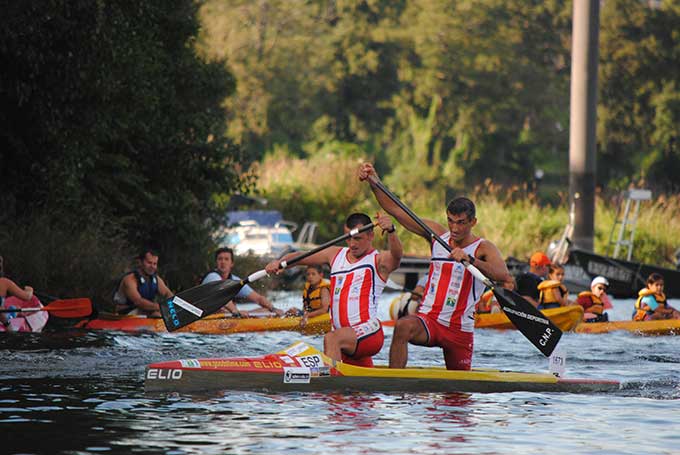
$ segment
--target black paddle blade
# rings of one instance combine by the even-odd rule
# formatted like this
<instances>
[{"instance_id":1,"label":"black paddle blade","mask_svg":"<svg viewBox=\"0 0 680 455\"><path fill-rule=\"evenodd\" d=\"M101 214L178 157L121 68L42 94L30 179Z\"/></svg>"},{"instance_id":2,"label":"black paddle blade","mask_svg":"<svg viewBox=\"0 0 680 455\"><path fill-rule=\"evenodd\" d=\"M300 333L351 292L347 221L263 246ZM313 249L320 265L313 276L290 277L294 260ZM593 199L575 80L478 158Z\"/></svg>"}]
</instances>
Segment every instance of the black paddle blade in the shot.
<instances>
[{"instance_id":1,"label":"black paddle blade","mask_svg":"<svg viewBox=\"0 0 680 455\"><path fill-rule=\"evenodd\" d=\"M245 281L221 280L200 285L181 292L164 302L160 304L161 315L167 330L171 332L179 329L220 309L236 296L245 284Z\"/></svg>"},{"instance_id":2,"label":"black paddle blade","mask_svg":"<svg viewBox=\"0 0 680 455\"><path fill-rule=\"evenodd\" d=\"M548 318L544 315L529 302L515 292L502 288L494 288L493 291L496 298L504 312L509 319L521 333L547 357L551 355L562 335L562 331Z\"/></svg>"}]
</instances>

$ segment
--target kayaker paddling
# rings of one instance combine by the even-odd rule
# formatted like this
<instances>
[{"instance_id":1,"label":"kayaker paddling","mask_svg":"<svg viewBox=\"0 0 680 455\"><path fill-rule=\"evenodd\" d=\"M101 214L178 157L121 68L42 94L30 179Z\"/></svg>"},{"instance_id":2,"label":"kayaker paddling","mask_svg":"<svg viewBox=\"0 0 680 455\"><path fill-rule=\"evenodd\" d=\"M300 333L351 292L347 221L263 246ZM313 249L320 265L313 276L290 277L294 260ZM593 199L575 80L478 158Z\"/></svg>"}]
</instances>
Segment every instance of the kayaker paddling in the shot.
<instances>
[{"instance_id":1,"label":"kayaker paddling","mask_svg":"<svg viewBox=\"0 0 680 455\"><path fill-rule=\"evenodd\" d=\"M143 315L150 317L160 317L159 305L155 301L156 296L170 298L173 294L161 277L157 275L159 255L154 249L146 249L137 256L137 269L128 273L122 277L113 298L116 314Z\"/></svg>"},{"instance_id":2,"label":"kayaker paddling","mask_svg":"<svg viewBox=\"0 0 680 455\"><path fill-rule=\"evenodd\" d=\"M216 268L207 274L202 280L202 284L218 281L227 280L239 281L242 279L232 273L235 262L233 250L227 247L223 247L216 250L215 254ZM246 285L238 291L238 294L234 297L255 303L268 312L274 313L278 316L282 316L284 312L276 307L264 296L255 291L251 286ZM225 309L236 316L247 317L251 316L250 312L239 310L233 300L225 301Z\"/></svg>"},{"instance_id":3,"label":"kayaker paddling","mask_svg":"<svg viewBox=\"0 0 680 455\"><path fill-rule=\"evenodd\" d=\"M332 246L296 262L300 265L327 264L331 267L330 279L331 283L331 315L332 331L324 336L324 351L330 358L361 366L373 366L372 356L379 352L383 345L384 339L383 330L377 315L377 300L384 288L389 274L399 267L402 254L402 246L391 219L383 214L377 214L376 223L388 236L389 250L379 252L372 247L374 236L373 230L359 233L347 239L347 247ZM372 219L362 213L354 213L347 218L344 228L345 233L370 224ZM265 269L268 273L281 273L281 262L288 262L296 257L299 253L289 253L282 258L270 262Z\"/></svg>"},{"instance_id":4,"label":"kayaker paddling","mask_svg":"<svg viewBox=\"0 0 680 455\"><path fill-rule=\"evenodd\" d=\"M492 243L473 234L472 229L477 223L475 205L470 199L462 197L456 198L446 207L447 228L432 220L422 220L430 229L451 247L450 253L438 243L433 241L431 234L420 225L402 208L377 187L378 176L372 164L366 163L359 168L359 180L369 182L378 203L408 230L426 239L431 246L432 256L423 301L417 314L403 317L396 322L390 350L390 368L405 368L407 361L409 343L417 345L442 348L447 369L470 370L473 348L474 308L484 291L485 284L470 274L461 262L471 263L492 280L504 283L513 283L512 279L497 247Z\"/></svg>"}]
</instances>

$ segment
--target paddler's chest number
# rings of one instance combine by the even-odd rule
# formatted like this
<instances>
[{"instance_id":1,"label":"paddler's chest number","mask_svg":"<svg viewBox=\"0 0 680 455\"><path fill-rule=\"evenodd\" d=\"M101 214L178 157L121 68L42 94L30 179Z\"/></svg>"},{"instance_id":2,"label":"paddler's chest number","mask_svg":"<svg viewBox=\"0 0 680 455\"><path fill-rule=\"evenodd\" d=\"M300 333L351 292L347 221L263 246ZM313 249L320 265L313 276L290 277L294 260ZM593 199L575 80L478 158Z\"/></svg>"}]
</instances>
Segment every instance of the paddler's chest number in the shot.
<instances>
[{"instance_id":1,"label":"paddler's chest number","mask_svg":"<svg viewBox=\"0 0 680 455\"><path fill-rule=\"evenodd\" d=\"M321 355L310 355L312 356L308 356L298 357L299 362L305 367L310 368L318 368L323 365L322 364L322 360L320 356Z\"/></svg>"}]
</instances>

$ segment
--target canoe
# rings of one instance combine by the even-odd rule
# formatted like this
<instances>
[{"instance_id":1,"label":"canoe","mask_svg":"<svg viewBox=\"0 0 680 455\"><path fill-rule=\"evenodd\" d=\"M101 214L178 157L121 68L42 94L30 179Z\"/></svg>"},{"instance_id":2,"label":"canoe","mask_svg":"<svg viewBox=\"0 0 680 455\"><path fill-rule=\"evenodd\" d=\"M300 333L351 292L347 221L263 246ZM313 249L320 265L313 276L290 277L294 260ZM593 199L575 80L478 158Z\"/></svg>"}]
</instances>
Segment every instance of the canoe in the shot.
<instances>
[{"instance_id":1,"label":"canoe","mask_svg":"<svg viewBox=\"0 0 680 455\"><path fill-rule=\"evenodd\" d=\"M308 335L325 333L330 330L330 318L328 314L315 317L310 319L304 328L300 327L300 317L287 317L237 318L227 317L223 314L216 313L194 322L176 331L209 334L228 334L248 332L273 331L296 331ZM96 319L81 321L75 325L75 328L90 330L105 330L129 332L168 332L161 318L148 318L141 316L125 316L109 314L102 314Z\"/></svg>"},{"instance_id":2,"label":"canoe","mask_svg":"<svg viewBox=\"0 0 680 455\"><path fill-rule=\"evenodd\" d=\"M622 321L615 321L592 323L583 323L578 325L575 330L578 333L583 333L598 334L607 333L615 331L626 331L641 335L680 335L680 320L663 320L641 321L624 320Z\"/></svg>"},{"instance_id":3,"label":"canoe","mask_svg":"<svg viewBox=\"0 0 680 455\"><path fill-rule=\"evenodd\" d=\"M606 392L620 389L620 382L613 380L561 378L548 373L532 373L489 370L452 371L433 367L394 369L383 367L365 368L334 361L307 343L298 342L281 351L264 356L248 357L188 359L159 362L148 365L145 372L145 392L202 392L228 390L279 392L303 391L316 392L479 392L483 393L520 391L585 393Z\"/></svg>"},{"instance_id":4,"label":"canoe","mask_svg":"<svg viewBox=\"0 0 680 455\"><path fill-rule=\"evenodd\" d=\"M573 330L579 325L582 320L583 314L583 310L581 306L577 305L568 306L544 310L540 311L564 332ZM485 313L475 315L475 327L482 329L497 329L502 330L515 329L514 325L512 324L504 313Z\"/></svg>"}]
</instances>

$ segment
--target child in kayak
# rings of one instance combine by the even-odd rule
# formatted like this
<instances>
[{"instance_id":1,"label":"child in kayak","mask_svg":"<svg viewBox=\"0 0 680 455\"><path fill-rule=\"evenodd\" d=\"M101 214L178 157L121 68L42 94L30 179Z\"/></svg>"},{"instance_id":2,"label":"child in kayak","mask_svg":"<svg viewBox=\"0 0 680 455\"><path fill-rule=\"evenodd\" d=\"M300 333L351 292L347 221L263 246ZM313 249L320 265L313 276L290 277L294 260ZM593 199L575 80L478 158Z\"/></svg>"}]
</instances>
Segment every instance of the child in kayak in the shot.
<instances>
[{"instance_id":1,"label":"child in kayak","mask_svg":"<svg viewBox=\"0 0 680 455\"><path fill-rule=\"evenodd\" d=\"M593 322L605 322L609 321L607 313L604 312L605 306L604 301L609 284L608 280L602 276L596 276L591 283L591 290L579 293L577 303L583 307L584 311L583 321L588 323Z\"/></svg>"},{"instance_id":2,"label":"child in kayak","mask_svg":"<svg viewBox=\"0 0 680 455\"><path fill-rule=\"evenodd\" d=\"M330 302L330 282L324 278L323 266L319 265L309 265L305 272L306 278L306 282L303 289L302 300L303 298L303 309L291 308L286 311L286 316L294 316L301 317L300 326L303 327L307 324L308 319L328 313Z\"/></svg>"},{"instance_id":3,"label":"child in kayak","mask_svg":"<svg viewBox=\"0 0 680 455\"><path fill-rule=\"evenodd\" d=\"M548 270L548 278L540 283L537 287L539 291L539 302L538 309L540 310L560 307L569 305L568 296L568 291L566 287L562 282L564 275L564 269L561 265L555 264L550 264Z\"/></svg>"},{"instance_id":4,"label":"child in kayak","mask_svg":"<svg viewBox=\"0 0 680 455\"><path fill-rule=\"evenodd\" d=\"M664 277L658 273L652 273L648 278L646 282L646 287L639 291L639 296L635 304L635 310L633 314L633 320L637 321L671 319L680 319L680 312L669 306L664 293Z\"/></svg>"}]
</instances>

